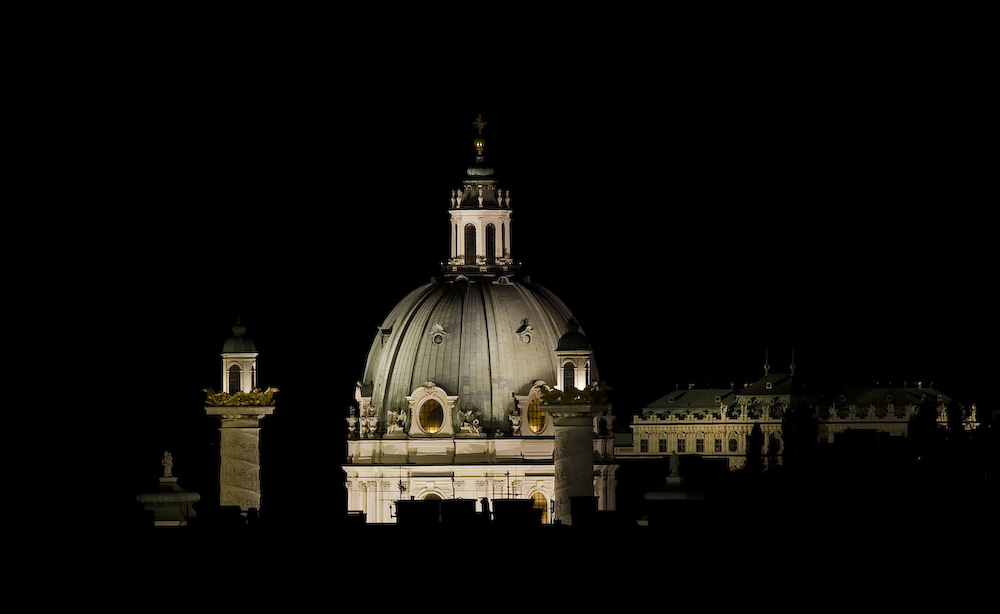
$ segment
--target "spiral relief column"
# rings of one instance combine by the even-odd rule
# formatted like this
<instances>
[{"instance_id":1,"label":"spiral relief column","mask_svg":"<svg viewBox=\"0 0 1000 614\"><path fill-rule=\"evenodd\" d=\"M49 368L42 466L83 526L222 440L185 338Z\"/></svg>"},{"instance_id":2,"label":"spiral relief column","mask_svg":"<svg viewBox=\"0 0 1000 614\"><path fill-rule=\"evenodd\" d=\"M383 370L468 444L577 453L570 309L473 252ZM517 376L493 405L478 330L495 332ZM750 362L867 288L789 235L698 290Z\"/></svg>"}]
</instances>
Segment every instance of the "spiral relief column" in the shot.
<instances>
[{"instance_id":1,"label":"spiral relief column","mask_svg":"<svg viewBox=\"0 0 1000 614\"><path fill-rule=\"evenodd\" d=\"M273 396L278 390L272 387L262 391L257 388L257 351L255 345L245 334L246 327L238 322L232 329L234 334L225 343L222 353L222 390L218 392L206 388L206 414L220 419L220 506L239 506L244 513L251 508L261 509L260 460L260 420L274 412Z\"/></svg>"},{"instance_id":2,"label":"spiral relief column","mask_svg":"<svg viewBox=\"0 0 1000 614\"><path fill-rule=\"evenodd\" d=\"M606 405L556 404L543 407L553 421L555 431L554 444L554 482L555 518L564 524L572 525L571 497L594 497L593 432L594 418L605 413Z\"/></svg>"}]
</instances>

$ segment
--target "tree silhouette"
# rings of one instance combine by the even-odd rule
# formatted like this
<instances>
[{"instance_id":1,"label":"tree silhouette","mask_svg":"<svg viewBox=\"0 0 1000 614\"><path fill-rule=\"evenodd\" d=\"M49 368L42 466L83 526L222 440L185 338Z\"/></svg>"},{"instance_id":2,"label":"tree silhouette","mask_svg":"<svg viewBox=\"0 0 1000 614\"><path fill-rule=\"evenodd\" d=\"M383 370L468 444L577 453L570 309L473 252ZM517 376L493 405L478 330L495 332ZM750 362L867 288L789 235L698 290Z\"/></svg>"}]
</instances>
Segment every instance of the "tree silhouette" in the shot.
<instances>
[{"instance_id":1,"label":"tree silhouette","mask_svg":"<svg viewBox=\"0 0 1000 614\"><path fill-rule=\"evenodd\" d=\"M784 447L782 456L784 466L789 468L798 469L808 468L814 463L818 445L818 420L812 407L804 403L800 403L798 407L785 412L782 423L782 436Z\"/></svg>"},{"instance_id":2,"label":"tree silhouette","mask_svg":"<svg viewBox=\"0 0 1000 614\"><path fill-rule=\"evenodd\" d=\"M934 468L939 460L943 431L938 429L937 420L938 412L936 398L928 396L921 403L916 412L911 415L908 425L907 441L909 445L914 459L929 469Z\"/></svg>"},{"instance_id":3,"label":"tree silhouette","mask_svg":"<svg viewBox=\"0 0 1000 614\"><path fill-rule=\"evenodd\" d=\"M768 434L767 460L768 459L767 467L769 471L774 470L778 465L780 443L777 436L773 433Z\"/></svg>"},{"instance_id":4,"label":"tree silhouette","mask_svg":"<svg viewBox=\"0 0 1000 614\"><path fill-rule=\"evenodd\" d=\"M751 474L758 474L762 472L763 466L763 459L764 437L762 430L759 423L755 423L747 437L746 459L745 466L747 472Z\"/></svg>"}]
</instances>

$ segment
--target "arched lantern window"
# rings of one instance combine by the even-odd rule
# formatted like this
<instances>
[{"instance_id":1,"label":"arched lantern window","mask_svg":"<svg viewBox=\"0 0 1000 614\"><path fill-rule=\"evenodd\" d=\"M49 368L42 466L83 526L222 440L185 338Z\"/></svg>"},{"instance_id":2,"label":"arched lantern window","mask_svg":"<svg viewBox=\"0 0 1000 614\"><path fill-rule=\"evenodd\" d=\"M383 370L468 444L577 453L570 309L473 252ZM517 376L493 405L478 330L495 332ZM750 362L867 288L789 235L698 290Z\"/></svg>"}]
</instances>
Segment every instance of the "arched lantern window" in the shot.
<instances>
[{"instance_id":1,"label":"arched lantern window","mask_svg":"<svg viewBox=\"0 0 1000 614\"><path fill-rule=\"evenodd\" d=\"M229 394L233 394L241 390L241 371L239 365L233 364L229 369L229 385L228 390Z\"/></svg>"},{"instance_id":2,"label":"arched lantern window","mask_svg":"<svg viewBox=\"0 0 1000 614\"><path fill-rule=\"evenodd\" d=\"M465 265L476 265L476 228L474 224L467 224L465 227Z\"/></svg>"},{"instance_id":3,"label":"arched lantern window","mask_svg":"<svg viewBox=\"0 0 1000 614\"><path fill-rule=\"evenodd\" d=\"M570 387L575 387L575 366L573 362L567 361L563 366L563 371L564 389L568 391Z\"/></svg>"}]
</instances>

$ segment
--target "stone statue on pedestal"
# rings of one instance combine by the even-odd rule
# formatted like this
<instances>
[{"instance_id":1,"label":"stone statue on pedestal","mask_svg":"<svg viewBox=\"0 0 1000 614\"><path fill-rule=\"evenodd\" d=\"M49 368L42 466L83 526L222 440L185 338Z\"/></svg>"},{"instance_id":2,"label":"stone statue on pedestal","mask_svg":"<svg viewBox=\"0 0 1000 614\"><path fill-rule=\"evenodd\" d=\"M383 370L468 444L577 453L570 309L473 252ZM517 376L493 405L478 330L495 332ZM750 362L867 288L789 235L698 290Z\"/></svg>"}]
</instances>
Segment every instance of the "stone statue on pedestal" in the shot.
<instances>
[{"instance_id":1,"label":"stone statue on pedestal","mask_svg":"<svg viewBox=\"0 0 1000 614\"><path fill-rule=\"evenodd\" d=\"M512 425L512 435L521 435L521 413L516 409L508 415Z\"/></svg>"}]
</instances>

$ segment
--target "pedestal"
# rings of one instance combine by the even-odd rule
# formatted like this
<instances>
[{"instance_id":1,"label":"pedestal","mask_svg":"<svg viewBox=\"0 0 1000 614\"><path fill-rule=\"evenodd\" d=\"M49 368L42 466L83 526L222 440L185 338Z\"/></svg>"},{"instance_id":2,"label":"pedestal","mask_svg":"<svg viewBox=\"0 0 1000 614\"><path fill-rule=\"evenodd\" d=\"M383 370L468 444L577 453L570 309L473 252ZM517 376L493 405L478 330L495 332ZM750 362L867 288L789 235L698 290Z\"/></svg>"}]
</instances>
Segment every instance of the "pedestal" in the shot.
<instances>
[{"instance_id":1,"label":"pedestal","mask_svg":"<svg viewBox=\"0 0 1000 614\"><path fill-rule=\"evenodd\" d=\"M552 418L555 432L554 443L554 484L555 518L564 524L572 525L570 497L594 497L593 432L593 419L606 411L606 405L553 404L541 407Z\"/></svg>"},{"instance_id":2,"label":"pedestal","mask_svg":"<svg viewBox=\"0 0 1000 614\"><path fill-rule=\"evenodd\" d=\"M220 506L239 506L244 513L251 508L261 509L261 501L259 434L261 418L272 413L275 407L205 407L206 414L217 416L220 420Z\"/></svg>"},{"instance_id":3,"label":"pedestal","mask_svg":"<svg viewBox=\"0 0 1000 614\"><path fill-rule=\"evenodd\" d=\"M143 506L144 510L153 512L154 527L182 527L187 525L189 519L197 516L193 507L200 499L199 493L186 491L178 485L176 476L166 476L159 478L159 486L155 492L139 494L136 498Z\"/></svg>"}]
</instances>

